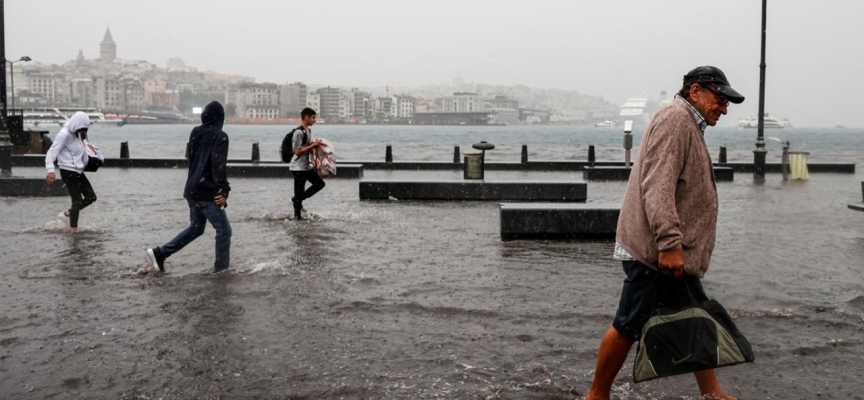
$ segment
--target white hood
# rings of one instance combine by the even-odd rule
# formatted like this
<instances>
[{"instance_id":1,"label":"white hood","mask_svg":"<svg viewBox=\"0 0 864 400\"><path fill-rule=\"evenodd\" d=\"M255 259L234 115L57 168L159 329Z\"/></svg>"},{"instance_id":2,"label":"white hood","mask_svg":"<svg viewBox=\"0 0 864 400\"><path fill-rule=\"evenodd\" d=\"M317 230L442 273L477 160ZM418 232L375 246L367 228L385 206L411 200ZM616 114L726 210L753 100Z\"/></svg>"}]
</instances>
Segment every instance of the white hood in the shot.
<instances>
[{"instance_id":1,"label":"white hood","mask_svg":"<svg viewBox=\"0 0 864 400\"><path fill-rule=\"evenodd\" d=\"M54 172L54 162L56 160L60 168L65 170L82 173L83 169L86 164L86 155L84 143L74 133L81 129L89 129L90 123L88 115L83 112L77 112L67 120L64 126L56 136L52 145L46 154L46 170L49 172Z\"/></svg>"},{"instance_id":2,"label":"white hood","mask_svg":"<svg viewBox=\"0 0 864 400\"><path fill-rule=\"evenodd\" d=\"M72 115L65 123L64 127L69 133L74 135L74 133L80 129L89 129L90 123L89 117L86 113L79 111Z\"/></svg>"}]
</instances>

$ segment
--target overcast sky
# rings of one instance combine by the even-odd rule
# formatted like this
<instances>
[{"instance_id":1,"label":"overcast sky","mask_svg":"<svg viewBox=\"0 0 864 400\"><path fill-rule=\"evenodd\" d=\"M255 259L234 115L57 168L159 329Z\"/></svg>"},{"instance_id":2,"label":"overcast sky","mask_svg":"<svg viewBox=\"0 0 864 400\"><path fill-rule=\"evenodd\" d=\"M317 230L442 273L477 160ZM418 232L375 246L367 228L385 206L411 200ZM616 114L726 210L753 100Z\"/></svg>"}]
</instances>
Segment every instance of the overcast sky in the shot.
<instances>
[{"instance_id":1,"label":"overcast sky","mask_svg":"<svg viewBox=\"0 0 864 400\"><path fill-rule=\"evenodd\" d=\"M98 57L98 46L108 25L117 44L119 58L148 60L163 67L169 57L181 57L189 66L255 77L260 82L302 82L340 86L413 86L448 83L458 76L468 82L568 89L602 96L618 105L631 95L678 90L683 74L696 65L712 64L724 69L733 86L748 98L743 105L733 106L720 125L730 125L740 117L757 114L758 100L761 0L538 0L526 2L463 0L414 1L294 0L197 1L179 0L6 0L7 59L27 55L40 62L59 63L72 59L81 48L89 59ZM858 0L769 0L766 111L789 119L797 126L830 126L841 120L848 126L864 126L864 53L861 49L864 42L864 1Z\"/></svg>"}]
</instances>

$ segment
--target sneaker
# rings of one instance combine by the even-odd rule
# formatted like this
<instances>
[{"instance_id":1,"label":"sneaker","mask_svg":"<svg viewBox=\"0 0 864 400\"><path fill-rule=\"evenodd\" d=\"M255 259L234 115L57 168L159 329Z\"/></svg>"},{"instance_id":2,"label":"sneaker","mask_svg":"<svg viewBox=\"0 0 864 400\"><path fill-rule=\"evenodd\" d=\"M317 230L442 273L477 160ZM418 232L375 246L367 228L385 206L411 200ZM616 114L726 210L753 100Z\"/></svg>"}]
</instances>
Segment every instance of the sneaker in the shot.
<instances>
[{"instance_id":1,"label":"sneaker","mask_svg":"<svg viewBox=\"0 0 864 400\"><path fill-rule=\"evenodd\" d=\"M58 213L58 217L64 218L68 218L70 217L69 212L68 210L65 210L59 214Z\"/></svg>"},{"instance_id":2,"label":"sneaker","mask_svg":"<svg viewBox=\"0 0 864 400\"><path fill-rule=\"evenodd\" d=\"M165 258L157 248L147 248L148 259L153 267L157 267L161 272L165 273L164 264Z\"/></svg>"}]
</instances>

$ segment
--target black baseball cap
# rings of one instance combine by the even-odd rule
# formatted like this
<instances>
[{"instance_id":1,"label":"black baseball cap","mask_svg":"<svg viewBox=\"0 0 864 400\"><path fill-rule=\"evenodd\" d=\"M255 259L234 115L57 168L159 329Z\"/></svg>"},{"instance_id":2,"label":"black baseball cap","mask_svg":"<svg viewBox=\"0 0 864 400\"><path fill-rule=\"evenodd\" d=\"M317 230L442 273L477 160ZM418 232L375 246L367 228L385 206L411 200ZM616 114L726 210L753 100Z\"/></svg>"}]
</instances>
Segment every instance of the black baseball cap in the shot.
<instances>
[{"instance_id":1,"label":"black baseball cap","mask_svg":"<svg viewBox=\"0 0 864 400\"><path fill-rule=\"evenodd\" d=\"M685 75L683 79L685 85L708 83L712 85L732 103L739 104L745 100L745 97L735 90L731 86L723 71L716 67L712 66L701 66L692 70Z\"/></svg>"}]
</instances>

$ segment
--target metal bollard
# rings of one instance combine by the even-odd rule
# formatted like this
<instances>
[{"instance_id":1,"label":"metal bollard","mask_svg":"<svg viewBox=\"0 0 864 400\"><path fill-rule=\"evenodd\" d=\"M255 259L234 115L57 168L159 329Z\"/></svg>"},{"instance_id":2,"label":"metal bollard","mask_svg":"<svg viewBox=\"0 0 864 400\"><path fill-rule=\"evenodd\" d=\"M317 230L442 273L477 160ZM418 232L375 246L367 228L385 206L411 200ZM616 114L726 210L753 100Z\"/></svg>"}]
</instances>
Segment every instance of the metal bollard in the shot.
<instances>
[{"instance_id":1,"label":"metal bollard","mask_svg":"<svg viewBox=\"0 0 864 400\"><path fill-rule=\"evenodd\" d=\"M592 164L592 166L595 162L595 149L594 145L589 145L588 156L588 162Z\"/></svg>"},{"instance_id":2,"label":"metal bollard","mask_svg":"<svg viewBox=\"0 0 864 400\"><path fill-rule=\"evenodd\" d=\"M864 182L862 182L862 201L864 201Z\"/></svg>"},{"instance_id":3,"label":"metal bollard","mask_svg":"<svg viewBox=\"0 0 864 400\"><path fill-rule=\"evenodd\" d=\"M528 154L527 145L522 144L521 159L521 163L526 164L524 163L528 163Z\"/></svg>"},{"instance_id":4,"label":"metal bollard","mask_svg":"<svg viewBox=\"0 0 864 400\"><path fill-rule=\"evenodd\" d=\"M791 173L789 162L789 152L790 142L788 141L784 143L782 153L781 161L782 175L783 181L788 181Z\"/></svg>"},{"instance_id":5,"label":"metal bollard","mask_svg":"<svg viewBox=\"0 0 864 400\"><path fill-rule=\"evenodd\" d=\"M120 157L122 159L128 159L130 158L128 142L121 142Z\"/></svg>"},{"instance_id":6,"label":"metal bollard","mask_svg":"<svg viewBox=\"0 0 864 400\"><path fill-rule=\"evenodd\" d=\"M460 148L459 146L455 146L454 151L454 157L453 162L457 164L460 163Z\"/></svg>"},{"instance_id":7,"label":"metal bollard","mask_svg":"<svg viewBox=\"0 0 864 400\"><path fill-rule=\"evenodd\" d=\"M253 142L252 147L252 154L251 158L252 162L260 162L260 154L259 143L257 142Z\"/></svg>"},{"instance_id":8,"label":"metal bollard","mask_svg":"<svg viewBox=\"0 0 864 400\"><path fill-rule=\"evenodd\" d=\"M388 163L392 163L393 161L392 148L391 144L386 146L385 157L385 162Z\"/></svg>"},{"instance_id":9,"label":"metal bollard","mask_svg":"<svg viewBox=\"0 0 864 400\"><path fill-rule=\"evenodd\" d=\"M727 152L726 147L722 146L720 148L719 159L719 163L722 164L726 164L727 162Z\"/></svg>"},{"instance_id":10,"label":"metal bollard","mask_svg":"<svg viewBox=\"0 0 864 400\"><path fill-rule=\"evenodd\" d=\"M624 133L624 139L623 146L625 150L625 167L630 169L631 163L631 150L633 146L633 136L631 135L633 122L629 120L625 121Z\"/></svg>"}]
</instances>

